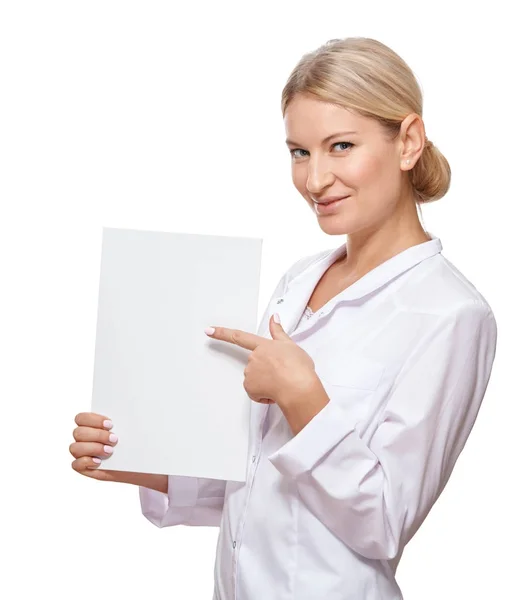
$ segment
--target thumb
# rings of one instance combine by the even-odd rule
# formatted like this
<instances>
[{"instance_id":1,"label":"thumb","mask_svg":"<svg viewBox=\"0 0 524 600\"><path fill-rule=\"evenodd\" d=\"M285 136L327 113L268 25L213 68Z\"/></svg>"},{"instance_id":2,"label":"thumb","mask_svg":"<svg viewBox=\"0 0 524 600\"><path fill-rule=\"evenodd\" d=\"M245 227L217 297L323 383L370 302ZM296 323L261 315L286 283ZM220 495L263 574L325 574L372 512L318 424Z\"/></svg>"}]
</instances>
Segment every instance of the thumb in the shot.
<instances>
[{"instance_id":1,"label":"thumb","mask_svg":"<svg viewBox=\"0 0 524 600\"><path fill-rule=\"evenodd\" d=\"M274 313L270 319L270 332L273 339L278 340L282 340L291 339L284 330L280 322L280 318L278 313Z\"/></svg>"}]
</instances>

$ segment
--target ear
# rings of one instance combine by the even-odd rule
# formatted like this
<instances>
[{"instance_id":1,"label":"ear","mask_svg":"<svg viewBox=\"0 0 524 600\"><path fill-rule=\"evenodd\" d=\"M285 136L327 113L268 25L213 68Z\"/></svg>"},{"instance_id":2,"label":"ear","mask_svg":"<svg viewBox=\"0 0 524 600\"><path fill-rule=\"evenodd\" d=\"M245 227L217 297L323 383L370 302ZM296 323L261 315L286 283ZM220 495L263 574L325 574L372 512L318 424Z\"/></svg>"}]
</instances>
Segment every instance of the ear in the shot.
<instances>
[{"instance_id":1,"label":"ear","mask_svg":"<svg viewBox=\"0 0 524 600\"><path fill-rule=\"evenodd\" d=\"M274 319L276 314L279 322L278 313L275 313L270 319L270 332L273 339L278 340L289 340L291 339L284 330L281 324Z\"/></svg>"}]
</instances>

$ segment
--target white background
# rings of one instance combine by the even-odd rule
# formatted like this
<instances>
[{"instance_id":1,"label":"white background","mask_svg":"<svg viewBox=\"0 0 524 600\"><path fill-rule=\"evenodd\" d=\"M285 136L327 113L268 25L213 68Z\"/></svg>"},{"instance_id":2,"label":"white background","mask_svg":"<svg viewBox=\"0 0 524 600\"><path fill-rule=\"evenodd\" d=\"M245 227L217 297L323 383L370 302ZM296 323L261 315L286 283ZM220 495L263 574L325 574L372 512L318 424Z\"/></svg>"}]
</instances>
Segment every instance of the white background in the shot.
<instances>
[{"instance_id":1,"label":"white background","mask_svg":"<svg viewBox=\"0 0 524 600\"><path fill-rule=\"evenodd\" d=\"M61 1L29 2L11 0L0 4L0 316L2 428L3 457L0 536L3 554L0 597L12 599L42 597L69 599L160 597L211 600L217 529L180 527L157 529L141 515L136 487L92 480L73 472L69 450L76 413L90 409L102 226L264 237L260 313L282 273L299 257L339 245L345 238L326 236L292 184L279 98L287 76L301 56L333 37L372 36L398 52L414 70L423 90L426 134L448 159L453 172L451 189L443 199L423 209L424 226L442 239L444 253L475 285L493 307L499 329L499 343L492 377L479 418L447 486L415 538L408 545L396 575L407 600L513 598L519 595L523 538L522 495L522 300L517 293L523 271L521 234L523 153L522 38L517 19L518 4L509 1L490 6L471 3L275 2L207 2Z\"/></svg>"}]
</instances>

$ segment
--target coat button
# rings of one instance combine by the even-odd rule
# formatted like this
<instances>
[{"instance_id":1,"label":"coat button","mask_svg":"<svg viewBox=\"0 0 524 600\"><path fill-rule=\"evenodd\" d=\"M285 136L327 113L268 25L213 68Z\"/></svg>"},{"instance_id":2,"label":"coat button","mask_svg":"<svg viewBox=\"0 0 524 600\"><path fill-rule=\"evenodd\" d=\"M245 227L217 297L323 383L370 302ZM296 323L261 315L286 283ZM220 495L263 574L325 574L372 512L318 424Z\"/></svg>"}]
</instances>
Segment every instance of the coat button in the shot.
<instances>
[{"instance_id":1,"label":"coat button","mask_svg":"<svg viewBox=\"0 0 524 600\"><path fill-rule=\"evenodd\" d=\"M235 550L236 546L236 541L234 541L233 543L233 547Z\"/></svg>"},{"instance_id":2,"label":"coat button","mask_svg":"<svg viewBox=\"0 0 524 600\"><path fill-rule=\"evenodd\" d=\"M256 458L255 454L252 458L252 462L254 463L256 459Z\"/></svg>"}]
</instances>

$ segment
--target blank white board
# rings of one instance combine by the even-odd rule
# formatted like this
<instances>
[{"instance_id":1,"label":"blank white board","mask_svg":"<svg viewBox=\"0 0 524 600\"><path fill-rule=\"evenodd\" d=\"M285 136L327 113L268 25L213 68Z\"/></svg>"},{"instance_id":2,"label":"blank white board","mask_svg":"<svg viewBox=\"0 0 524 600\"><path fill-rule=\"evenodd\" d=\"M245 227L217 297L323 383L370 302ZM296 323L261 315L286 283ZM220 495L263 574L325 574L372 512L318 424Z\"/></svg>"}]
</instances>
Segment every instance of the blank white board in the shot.
<instances>
[{"instance_id":1,"label":"blank white board","mask_svg":"<svg viewBox=\"0 0 524 600\"><path fill-rule=\"evenodd\" d=\"M103 232L91 411L108 417L115 423L112 431L120 437L113 455L104 459L100 468L144 473L167 474L240 481L245 481L248 455L250 400L243 386L244 374L249 351L232 344L210 338L204 332L205 327L215 325L256 332L262 246L262 239L252 238L109 228L104 227Z\"/></svg>"}]
</instances>

